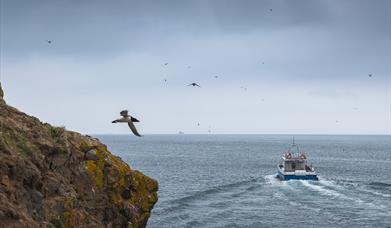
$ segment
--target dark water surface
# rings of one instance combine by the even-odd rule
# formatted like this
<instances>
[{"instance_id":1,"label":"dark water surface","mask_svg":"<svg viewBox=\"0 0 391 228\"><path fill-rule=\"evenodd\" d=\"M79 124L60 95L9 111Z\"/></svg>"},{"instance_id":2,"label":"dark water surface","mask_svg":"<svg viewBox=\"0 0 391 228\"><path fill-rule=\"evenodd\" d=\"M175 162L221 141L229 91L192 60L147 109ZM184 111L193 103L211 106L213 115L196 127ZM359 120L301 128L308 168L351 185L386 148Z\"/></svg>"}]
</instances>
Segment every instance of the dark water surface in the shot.
<instances>
[{"instance_id":1,"label":"dark water surface","mask_svg":"<svg viewBox=\"0 0 391 228\"><path fill-rule=\"evenodd\" d=\"M160 188L159 193L159 200L148 223L148 227L317 227L391 227L391 136L321 136L295 135L296 141L302 150L308 154L309 160L318 172L320 178L320 182L306 181L295 181L281 182L275 179L276 166L282 154L290 145L293 136L283 135L148 135L140 139L129 135L101 135L96 136L106 144L112 152L122 157L133 169L137 169L158 180Z\"/></svg>"}]
</instances>

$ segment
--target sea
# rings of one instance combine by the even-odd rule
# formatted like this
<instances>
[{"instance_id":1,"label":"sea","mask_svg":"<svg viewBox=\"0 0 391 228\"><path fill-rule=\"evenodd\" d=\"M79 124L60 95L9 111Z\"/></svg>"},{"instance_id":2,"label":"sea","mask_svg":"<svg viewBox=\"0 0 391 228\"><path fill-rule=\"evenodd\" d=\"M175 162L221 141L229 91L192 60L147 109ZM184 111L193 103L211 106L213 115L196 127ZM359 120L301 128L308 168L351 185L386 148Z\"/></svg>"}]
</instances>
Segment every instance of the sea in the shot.
<instances>
[{"instance_id":1,"label":"sea","mask_svg":"<svg viewBox=\"0 0 391 228\"><path fill-rule=\"evenodd\" d=\"M212 135L177 135L149 135L139 138L129 135L96 135L100 140L108 146L111 152L119 156L133 168L159 181L158 201L153 210L147 226L152 228L177 227L299 227L391 227L391 135ZM293 136L301 151L307 153L308 161L316 170L320 179L319 181L280 181L275 178L278 164L283 153L289 149Z\"/></svg>"}]
</instances>

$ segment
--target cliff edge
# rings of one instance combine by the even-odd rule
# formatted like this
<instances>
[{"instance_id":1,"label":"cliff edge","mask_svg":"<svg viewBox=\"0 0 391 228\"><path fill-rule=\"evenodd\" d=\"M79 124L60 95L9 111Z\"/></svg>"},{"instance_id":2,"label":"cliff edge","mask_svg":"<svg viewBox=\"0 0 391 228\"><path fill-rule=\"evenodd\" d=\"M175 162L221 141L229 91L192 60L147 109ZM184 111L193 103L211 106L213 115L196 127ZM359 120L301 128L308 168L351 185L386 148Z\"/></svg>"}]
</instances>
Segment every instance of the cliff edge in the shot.
<instances>
[{"instance_id":1,"label":"cliff edge","mask_svg":"<svg viewBox=\"0 0 391 228\"><path fill-rule=\"evenodd\" d=\"M111 154L105 145L99 142L99 140L44 123L37 119L7 105L3 98L3 92L0 86L0 227L129 227L145 227L153 207L157 200L158 183L140 172L133 170L118 157Z\"/></svg>"}]
</instances>

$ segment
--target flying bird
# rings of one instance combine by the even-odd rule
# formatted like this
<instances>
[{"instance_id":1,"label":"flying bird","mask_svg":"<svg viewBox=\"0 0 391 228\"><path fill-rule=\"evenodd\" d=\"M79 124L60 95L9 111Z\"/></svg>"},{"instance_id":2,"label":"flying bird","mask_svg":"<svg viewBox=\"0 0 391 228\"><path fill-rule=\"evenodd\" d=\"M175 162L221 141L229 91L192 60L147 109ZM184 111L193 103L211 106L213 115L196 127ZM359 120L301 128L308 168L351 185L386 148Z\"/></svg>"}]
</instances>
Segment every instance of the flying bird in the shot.
<instances>
[{"instance_id":1,"label":"flying bird","mask_svg":"<svg viewBox=\"0 0 391 228\"><path fill-rule=\"evenodd\" d=\"M47 43L50 44L54 41L52 40L46 40Z\"/></svg>"},{"instance_id":2,"label":"flying bird","mask_svg":"<svg viewBox=\"0 0 391 228\"><path fill-rule=\"evenodd\" d=\"M372 77L372 74L368 74L368 77Z\"/></svg>"},{"instance_id":3,"label":"flying bird","mask_svg":"<svg viewBox=\"0 0 391 228\"><path fill-rule=\"evenodd\" d=\"M273 9L269 9L269 11L273 11Z\"/></svg>"},{"instance_id":4,"label":"flying bird","mask_svg":"<svg viewBox=\"0 0 391 228\"><path fill-rule=\"evenodd\" d=\"M217 75L213 77L216 78L216 79L220 77Z\"/></svg>"},{"instance_id":5,"label":"flying bird","mask_svg":"<svg viewBox=\"0 0 391 228\"><path fill-rule=\"evenodd\" d=\"M191 86L196 87L194 86L201 87L201 86L196 83L192 83L186 86Z\"/></svg>"},{"instance_id":6,"label":"flying bird","mask_svg":"<svg viewBox=\"0 0 391 228\"><path fill-rule=\"evenodd\" d=\"M165 66L169 65L167 64L169 63L164 63Z\"/></svg>"},{"instance_id":7,"label":"flying bird","mask_svg":"<svg viewBox=\"0 0 391 228\"><path fill-rule=\"evenodd\" d=\"M124 123L128 123L129 128L130 128L134 135L141 137L141 136L138 132L133 123L136 122L140 122L139 120L129 115L127 110L124 110L120 112L120 114L122 117L122 118L112 121L112 123L119 123L117 122Z\"/></svg>"}]
</instances>

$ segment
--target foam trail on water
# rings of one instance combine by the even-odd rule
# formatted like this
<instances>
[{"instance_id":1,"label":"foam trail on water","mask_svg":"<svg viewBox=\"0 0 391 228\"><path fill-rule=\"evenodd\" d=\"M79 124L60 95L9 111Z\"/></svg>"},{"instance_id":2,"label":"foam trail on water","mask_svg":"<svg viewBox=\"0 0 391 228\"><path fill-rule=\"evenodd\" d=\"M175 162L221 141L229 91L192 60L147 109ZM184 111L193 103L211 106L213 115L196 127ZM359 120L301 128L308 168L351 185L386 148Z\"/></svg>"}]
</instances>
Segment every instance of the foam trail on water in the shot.
<instances>
[{"instance_id":1,"label":"foam trail on water","mask_svg":"<svg viewBox=\"0 0 391 228\"><path fill-rule=\"evenodd\" d=\"M310 182L306 181L300 181L303 185L317 191L321 194L339 198L352 201L358 204L359 205L365 205L366 207L377 208L384 208L384 206L380 205L376 205L370 202L366 202L359 198L355 197L355 198L347 196L334 190L328 189L324 187L327 186L332 186L340 189L344 189L338 186L329 181L326 181L326 185L324 186L312 184ZM324 184L324 181L323 183L321 182L320 184Z\"/></svg>"},{"instance_id":2,"label":"foam trail on water","mask_svg":"<svg viewBox=\"0 0 391 228\"><path fill-rule=\"evenodd\" d=\"M362 188L360 188L359 191L370 194L383 197L384 198L391 198L391 194L389 194L378 192L373 190L369 190Z\"/></svg>"},{"instance_id":3,"label":"foam trail on water","mask_svg":"<svg viewBox=\"0 0 391 228\"><path fill-rule=\"evenodd\" d=\"M339 193L333 190L327 189L323 186L319 185L315 185L310 183L307 181L301 180L300 182L305 186L319 192L321 194L331 196L337 197L341 197L342 195Z\"/></svg>"},{"instance_id":4,"label":"foam trail on water","mask_svg":"<svg viewBox=\"0 0 391 228\"><path fill-rule=\"evenodd\" d=\"M363 187L363 184L349 182L349 186L361 192L370 194L383 197L386 198L391 198L391 194L388 194L366 189L364 185ZM335 188L341 190L348 190L345 185L346 185L346 183L341 185L333 181L327 180L320 180L322 181L318 181L323 185L324 185L328 187Z\"/></svg>"},{"instance_id":5,"label":"foam trail on water","mask_svg":"<svg viewBox=\"0 0 391 228\"><path fill-rule=\"evenodd\" d=\"M264 177L266 184L273 185L274 185L281 182L281 181L276 178L276 175L268 175L264 176Z\"/></svg>"},{"instance_id":6,"label":"foam trail on water","mask_svg":"<svg viewBox=\"0 0 391 228\"><path fill-rule=\"evenodd\" d=\"M281 180L277 178L275 174L271 174L273 175L268 175L264 176L265 184L275 186L288 186L287 181L281 181Z\"/></svg>"},{"instance_id":7,"label":"foam trail on water","mask_svg":"<svg viewBox=\"0 0 391 228\"><path fill-rule=\"evenodd\" d=\"M322 179L318 181L320 184L328 187L340 189L344 189L343 187L339 185L332 181L328 180L326 180Z\"/></svg>"}]
</instances>

